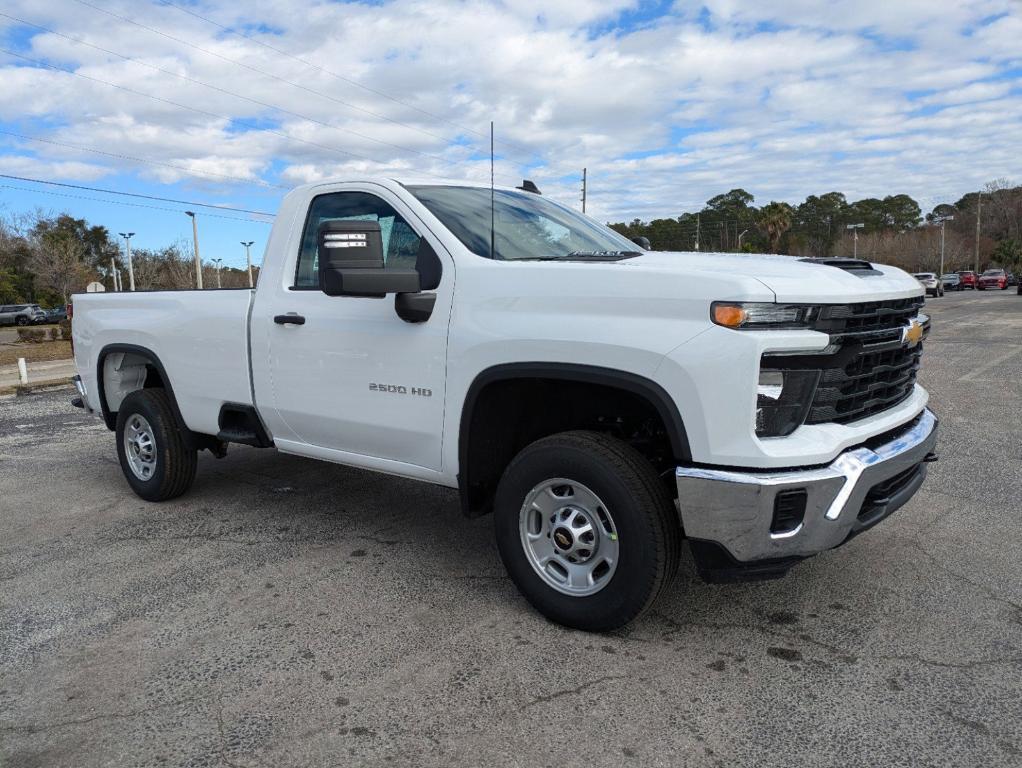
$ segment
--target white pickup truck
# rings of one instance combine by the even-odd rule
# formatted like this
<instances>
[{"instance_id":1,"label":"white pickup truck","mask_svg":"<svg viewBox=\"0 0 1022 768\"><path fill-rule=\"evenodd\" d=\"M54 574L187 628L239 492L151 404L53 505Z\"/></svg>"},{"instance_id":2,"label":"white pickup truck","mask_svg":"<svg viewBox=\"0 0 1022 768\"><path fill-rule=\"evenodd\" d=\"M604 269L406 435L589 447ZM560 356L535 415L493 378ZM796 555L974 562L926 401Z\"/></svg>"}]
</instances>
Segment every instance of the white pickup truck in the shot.
<instances>
[{"instance_id":1,"label":"white pickup truck","mask_svg":"<svg viewBox=\"0 0 1022 768\"><path fill-rule=\"evenodd\" d=\"M670 582L687 538L699 572L709 581L777 577L801 559L842 544L904 504L921 485L936 442L937 423L915 378L929 321L921 312L924 290L913 277L895 268L853 260L825 260L766 255L650 252L589 218L541 196L531 183L509 188L374 179L309 185L289 192L275 220L256 289L88 294L75 296L73 326L79 405L100 415L112 431L127 483L144 499L162 502L189 490L201 449L223 457L230 442L258 446L458 488L466 516L493 513L499 552L512 579L535 608L559 623L591 631L617 628L641 614Z\"/></svg>"}]
</instances>

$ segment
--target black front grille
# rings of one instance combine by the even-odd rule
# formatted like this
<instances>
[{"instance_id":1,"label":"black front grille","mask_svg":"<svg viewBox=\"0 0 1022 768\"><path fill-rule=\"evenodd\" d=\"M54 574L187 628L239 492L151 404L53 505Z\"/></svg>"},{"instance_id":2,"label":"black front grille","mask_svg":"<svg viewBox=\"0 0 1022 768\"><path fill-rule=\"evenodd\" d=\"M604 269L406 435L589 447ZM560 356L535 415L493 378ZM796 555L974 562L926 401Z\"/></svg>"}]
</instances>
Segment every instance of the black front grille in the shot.
<instances>
[{"instance_id":1,"label":"black front grille","mask_svg":"<svg viewBox=\"0 0 1022 768\"><path fill-rule=\"evenodd\" d=\"M812 329L831 335L830 354L794 356L765 355L762 361L762 368L799 368L820 370L820 379L804 423L811 424L853 422L894 407L908 398L913 390L922 355L922 343L910 348L902 343L902 330L917 316L924 299L920 296L887 301L824 306L812 322Z\"/></svg>"},{"instance_id":2,"label":"black front grille","mask_svg":"<svg viewBox=\"0 0 1022 768\"><path fill-rule=\"evenodd\" d=\"M913 348L899 347L876 352L863 351L842 367L824 369L806 421L808 424L831 423L847 423L861 419L895 406L909 397L914 386L922 352L922 344Z\"/></svg>"},{"instance_id":3,"label":"black front grille","mask_svg":"<svg viewBox=\"0 0 1022 768\"><path fill-rule=\"evenodd\" d=\"M872 302L847 305L826 305L812 324L812 329L830 334L833 341L855 339L870 343L877 343L890 339L900 339L901 328L907 324L909 320L917 315L924 301L922 296L879 302Z\"/></svg>"}]
</instances>

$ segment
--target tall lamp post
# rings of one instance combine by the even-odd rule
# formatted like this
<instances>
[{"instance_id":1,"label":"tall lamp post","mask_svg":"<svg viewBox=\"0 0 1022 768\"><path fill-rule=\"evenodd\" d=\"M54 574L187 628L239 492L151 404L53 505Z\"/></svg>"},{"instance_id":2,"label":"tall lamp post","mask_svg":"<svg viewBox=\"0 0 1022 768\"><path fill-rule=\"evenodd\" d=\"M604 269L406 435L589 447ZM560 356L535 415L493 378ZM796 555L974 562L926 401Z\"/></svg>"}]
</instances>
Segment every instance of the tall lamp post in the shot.
<instances>
[{"instance_id":1,"label":"tall lamp post","mask_svg":"<svg viewBox=\"0 0 1022 768\"><path fill-rule=\"evenodd\" d=\"M194 258L196 278L196 286L199 290L203 289L203 284L201 262L199 249L196 218L196 214L191 211L185 211L186 215L190 217L192 221L193 231L193 240Z\"/></svg>"},{"instance_id":2,"label":"tall lamp post","mask_svg":"<svg viewBox=\"0 0 1022 768\"><path fill-rule=\"evenodd\" d=\"M222 287L221 282L221 276L222 258L218 258L214 260L216 265L217 287L219 289Z\"/></svg>"},{"instance_id":3,"label":"tall lamp post","mask_svg":"<svg viewBox=\"0 0 1022 768\"><path fill-rule=\"evenodd\" d=\"M738 236L737 241L737 251L741 253L742 239L748 232L748 229L744 229Z\"/></svg>"},{"instance_id":4,"label":"tall lamp post","mask_svg":"<svg viewBox=\"0 0 1022 768\"><path fill-rule=\"evenodd\" d=\"M857 248L858 230L864 228L864 223L859 223L855 224L850 224L846 225L846 229L853 230L853 258L857 258Z\"/></svg>"},{"instance_id":5,"label":"tall lamp post","mask_svg":"<svg viewBox=\"0 0 1022 768\"><path fill-rule=\"evenodd\" d=\"M135 285L131 252L130 240L135 234L134 232L124 233L118 233L125 241L126 260L127 260L129 276L129 291L135 291Z\"/></svg>"},{"instance_id":6,"label":"tall lamp post","mask_svg":"<svg viewBox=\"0 0 1022 768\"><path fill-rule=\"evenodd\" d=\"M939 279L943 282L944 269L945 247L945 222L954 220L953 216L948 215L946 216L939 216L934 218L934 222L939 223L941 231L940 250L940 275Z\"/></svg>"},{"instance_id":7,"label":"tall lamp post","mask_svg":"<svg viewBox=\"0 0 1022 768\"><path fill-rule=\"evenodd\" d=\"M250 288L255 286L254 285L250 252L250 248L254 243L254 241L242 241L241 243L245 248L249 282Z\"/></svg>"}]
</instances>

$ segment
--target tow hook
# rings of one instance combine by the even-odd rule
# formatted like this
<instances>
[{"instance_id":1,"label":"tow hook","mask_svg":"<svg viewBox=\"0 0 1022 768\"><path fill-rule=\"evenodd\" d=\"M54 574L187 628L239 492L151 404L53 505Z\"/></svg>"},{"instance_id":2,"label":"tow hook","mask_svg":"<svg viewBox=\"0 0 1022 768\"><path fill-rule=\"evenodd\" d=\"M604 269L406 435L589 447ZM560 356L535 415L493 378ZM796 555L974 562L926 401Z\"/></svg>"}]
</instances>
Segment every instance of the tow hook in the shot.
<instances>
[{"instance_id":1,"label":"tow hook","mask_svg":"<svg viewBox=\"0 0 1022 768\"><path fill-rule=\"evenodd\" d=\"M938 461L939 457L935 452L930 452L924 457L923 462L926 463L932 463Z\"/></svg>"}]
</instances>

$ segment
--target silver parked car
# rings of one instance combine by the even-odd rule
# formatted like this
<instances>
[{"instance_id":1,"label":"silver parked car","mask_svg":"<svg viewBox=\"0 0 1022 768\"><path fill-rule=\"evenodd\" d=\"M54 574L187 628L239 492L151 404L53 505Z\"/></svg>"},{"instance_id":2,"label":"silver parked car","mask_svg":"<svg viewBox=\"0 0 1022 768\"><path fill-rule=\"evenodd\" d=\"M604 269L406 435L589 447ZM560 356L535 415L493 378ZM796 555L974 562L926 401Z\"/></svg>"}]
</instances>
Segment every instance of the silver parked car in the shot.
<instances>
[{"instance_id":1,"label":"silver parked car","mask_svg":"<svg viewBox=\"0 0 1022 768\"><path fill-rule=\"evenodd\" d=\"M913 275L924 287L927 295L931 295L937 297L944 295L944 289L942 281L938 279L936 273L917 273Z\"/></svg>"},{"instance_id":2,"label":"silver parked car","mask_svg":"<svg viewBox=\"0 0 1022 768\"><path fill-rule=\"evenodd\" d=\"M12 304L0 306L0 325L11 325L24 326L46 322L47 318L45 311L40 308L38 304Z\"/></svg>"},{"instance_id":3,"label":"silver parked car","mask_svg":"<svg viewBox=\"0 0 1022 768\"><path fill-rule=\"evenodd\" d=\"M941 277L942 286L944 291L959 291L963 289L960 277L957 273L948 273Z\"/></svg>"}]
</instances>

